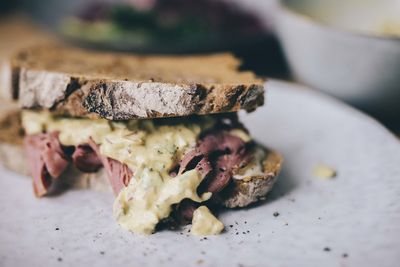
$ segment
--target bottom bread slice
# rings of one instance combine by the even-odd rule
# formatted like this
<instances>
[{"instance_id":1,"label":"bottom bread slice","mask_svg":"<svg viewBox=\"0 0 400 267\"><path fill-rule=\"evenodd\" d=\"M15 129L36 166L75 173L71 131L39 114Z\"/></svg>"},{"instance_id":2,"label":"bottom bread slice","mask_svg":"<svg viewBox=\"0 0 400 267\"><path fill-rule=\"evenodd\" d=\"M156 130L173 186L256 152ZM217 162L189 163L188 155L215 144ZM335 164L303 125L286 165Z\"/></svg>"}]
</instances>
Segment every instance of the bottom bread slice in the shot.
<instances>
[{"instance_id":1,"label":"bottom bread slice","mask_svg":"<svg viewBox=\"0 0 400 267\"><path fill-rule=\"evenodd\" d=\"M230 183L221 196L221 204L227 208L244 207L263 199L272 188L275 182L283 160L282 156L275 152L259 147L265 150L265 158L263 162L263 175L251 176L244 177L240 179L233 179L231 185ZM63 185L78 189L89 189L101 191L112 191L104 167L95 173L85 173L80 171L71 164L58 180ZM0 143L0 159L4 166L11 170L24 175L30 176L26 157L23 148L20 144L16 144Z\"/></svg>"}]
</instances>

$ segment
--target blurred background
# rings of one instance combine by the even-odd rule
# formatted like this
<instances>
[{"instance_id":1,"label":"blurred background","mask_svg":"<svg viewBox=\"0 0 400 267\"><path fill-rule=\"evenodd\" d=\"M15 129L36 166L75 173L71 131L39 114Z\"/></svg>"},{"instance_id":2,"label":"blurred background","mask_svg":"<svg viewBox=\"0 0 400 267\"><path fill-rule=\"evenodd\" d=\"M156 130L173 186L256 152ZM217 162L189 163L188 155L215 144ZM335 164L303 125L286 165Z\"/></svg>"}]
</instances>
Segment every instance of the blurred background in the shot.
<instances>
[{"instance_id":1,"label":"blurred background","mask_svg":"<svg viewBox=\"0 0 400 267\"><path fill-rule=\"evenodd\" d=\"M242 69L251 70L263 77L281 79L306 85L334 96L369 113L395 132L400 133L400 0L222 0L66 0L22 0L10 1L0 0L0 59L3 63L14 50L34 43L53 42L65 42L73 45L100 50L110 50L148 54L191 54L230 51L243 61ZM6 83L7 71L3 67L0 79L2 87Z\"/></svg>"}]
</instances>

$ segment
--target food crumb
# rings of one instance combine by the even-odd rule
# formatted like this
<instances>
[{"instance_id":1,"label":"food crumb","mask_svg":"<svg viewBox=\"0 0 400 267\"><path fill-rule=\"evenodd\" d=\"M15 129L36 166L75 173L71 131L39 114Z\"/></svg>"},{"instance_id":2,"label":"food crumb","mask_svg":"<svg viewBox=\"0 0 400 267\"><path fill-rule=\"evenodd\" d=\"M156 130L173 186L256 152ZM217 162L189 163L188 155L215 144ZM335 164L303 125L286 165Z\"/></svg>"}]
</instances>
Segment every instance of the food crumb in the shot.
<instances>
[{"instance_id":1,"label":"food crumb","mask_svg":"<svg viewBox=\"0 0 400 267\"><path fill-rule=\"evenodd\" d=\"M331 167L324 165L318 165L314 167L313 172L314 176L319 177L317 178L328 179L333 178L337 176L337 174L336 170Z\"/></svg>"},{"instance_id":2,"label":"food crumb","mask_svg":"<svg viewBox=\"0 0 400 267\"><path fill-rule=\"evenodd\" d=\"M331 250L329 247L325 247L323 250L327 252L330 252Z\"/></svg>"},{"instance_id":3,"label":"food crumb","mask_svg":"<svg viewBox=\"0 0 400 267\"><path fill-rule=\"evenodd\" d=\"M199 259L199 261L198 259L196 263L199 264L201 264L205 261L201 259Z\"/></svg>"},{"instance_id":4,"label":"food crumb","mask_svg":"<svg viewBox=\"0 0 400 267\"><path fill-rule=\"evenodd\" d=\"M274 217L278 217L280 215L279 212L274 212L273 215Z\"/></svg>"}]
</instances>

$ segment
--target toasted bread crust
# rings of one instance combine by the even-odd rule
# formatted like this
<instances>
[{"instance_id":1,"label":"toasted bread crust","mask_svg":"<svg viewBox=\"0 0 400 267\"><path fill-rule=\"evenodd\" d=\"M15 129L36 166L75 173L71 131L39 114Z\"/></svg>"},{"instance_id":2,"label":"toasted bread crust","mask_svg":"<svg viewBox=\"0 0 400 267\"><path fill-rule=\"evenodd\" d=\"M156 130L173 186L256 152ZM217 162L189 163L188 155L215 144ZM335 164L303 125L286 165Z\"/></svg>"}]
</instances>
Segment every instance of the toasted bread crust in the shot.
<instances>
[{"instance_id":1,"label":"toasted bread crust","mask_svg":"<svg viewBox=\"0 0 400 267\"><path fill-rule=\"evenodd\" d=\"M224 190L221 196L222 204L226 207L231 208L240 207L244 207L263 199L266 195L272 188L281 169L283 158L281 155L273 151L266 150L266 157L263 162L263 175L247 177L244 179L233 179L231 184L226 188Z\"/></svg>"},{"instance_id":2,"label":"toasted bread crust","mask_svg":"<svg viewBox=\"0 0 400 267\"><path fill-rule=\"evenodd\" d=\"M40 46L24 50L16 54L11 61L11 66L14 78L12 95L17 96L23 108L39 108L50 109L54 112L67 115L78 116L101 117L112 120L123 120L139 118L151 118L175 116L185 116L193 114L205 114L237 111L241 109L251 111L264 104L264 85L262 80L258 79L250 72L241 72L237 70L240 62L229 54L220 54L204 56L169 57L145 56L136 56L123 54L97 53L69 48L53 46L46 47Z\"/></svg>"}]
</instances>

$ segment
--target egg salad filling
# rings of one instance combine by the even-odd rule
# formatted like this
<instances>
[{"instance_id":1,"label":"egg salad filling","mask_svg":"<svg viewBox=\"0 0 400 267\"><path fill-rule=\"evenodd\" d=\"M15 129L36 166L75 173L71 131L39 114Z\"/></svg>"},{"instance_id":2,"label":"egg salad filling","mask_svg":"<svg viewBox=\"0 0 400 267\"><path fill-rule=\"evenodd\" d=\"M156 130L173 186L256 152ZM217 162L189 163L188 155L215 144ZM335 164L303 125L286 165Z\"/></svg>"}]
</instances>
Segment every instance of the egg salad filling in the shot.
<instances>
[{"instance_id":1,"label":"egg salad filling","mask_svg":"<svg viewBox=\"0 0 400 267\"><path fill-rule=\"evenodd\" d=\"M183 119L135 120L118 122L101 119L69 118L54 116L48 112L40 111L23 111L22 122L25 132L30 135L46 132L59 132L60 143L65 146L75 146L88 143L90 138L99 146L100 154L125 164L132 170L133 174L128 185L120 191L114 202L113 212L119 224L124 228L135 233L150 234L154 232L157 224L162 220L170 216L173 205L179 203L184 199L189 199L201 203L212 197L209 191L198 196L197 189L204 177L195 169L187 171L174 177L170 175L172 169L177 165L184 154L195 147L200 133L215 126L216 120L211 116L202 116L191 119ZM204 206L200 206L193 214L193 234L201 235L218 234L223 230L223 224ZM231 133L244 139L251 139L244 131L236 129Z\"/></svg>"},{"instance_id":2,"label":"egg salad filling","mask_svg":"<svg viewBox=\"0 0 400 267\"><path fill-rule=\"evenodd\" d=\"M221 233L224 228L224 227L223 223L218 220L210 211L206 206L201 206L195 210L193 214L191 233L194 235L202 236L207 235L215 235Z\"/></svg>"}]
</instances>

